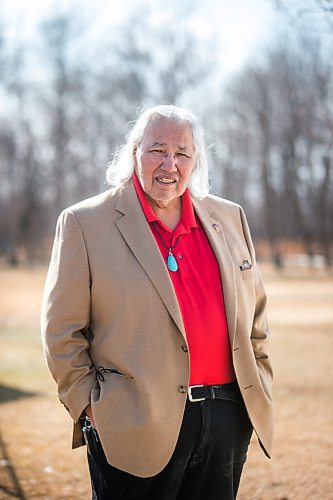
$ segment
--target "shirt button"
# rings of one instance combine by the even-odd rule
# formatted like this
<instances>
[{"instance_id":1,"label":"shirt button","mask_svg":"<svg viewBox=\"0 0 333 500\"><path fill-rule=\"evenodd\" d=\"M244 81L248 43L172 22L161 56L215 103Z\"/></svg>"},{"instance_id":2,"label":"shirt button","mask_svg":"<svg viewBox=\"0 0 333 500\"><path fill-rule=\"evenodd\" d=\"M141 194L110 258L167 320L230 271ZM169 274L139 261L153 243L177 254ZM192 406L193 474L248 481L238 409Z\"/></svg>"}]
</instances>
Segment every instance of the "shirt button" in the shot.
<instances>
[{"instance_id":1,"label":"shirt button","mask_svg":"<svg viewBox=\"0 0 333 500\"><path fill-rule=\"evenodd\" d=\"M183 258L183 255L182 254L178 254L178 258L181 259Z\"/></svg>"},{"instance_id":2,"label":"shirt button","mask_svg":"<svg viewBox=\"0 0 333 500\"><path fill-rule=\"evenodd\" d=\"M215 231L220 232L221 232L221 227L217 224L213 224L213 227Z\"/></svg>"},{"instance_id":3,"label":"shirt button","mask_svg":"<svg viewBox=\"0 0 333 500\"><path fill-rule=\"evenodd\" d=\"M182 345L182 348L183 352L187 353L188 351L188 349L186 345Z\"/></svg>"},{"instance_id":4,"label":"shirt button","mask_svg":"<svg viewBox=\"0 0 333 500\"><path fill-rule=\"evenodd\" d=\"M182 393L186 393L187 391L187 386L185 385L180 385L178 388L178 392Z\"/></svg>"}]
</instances>

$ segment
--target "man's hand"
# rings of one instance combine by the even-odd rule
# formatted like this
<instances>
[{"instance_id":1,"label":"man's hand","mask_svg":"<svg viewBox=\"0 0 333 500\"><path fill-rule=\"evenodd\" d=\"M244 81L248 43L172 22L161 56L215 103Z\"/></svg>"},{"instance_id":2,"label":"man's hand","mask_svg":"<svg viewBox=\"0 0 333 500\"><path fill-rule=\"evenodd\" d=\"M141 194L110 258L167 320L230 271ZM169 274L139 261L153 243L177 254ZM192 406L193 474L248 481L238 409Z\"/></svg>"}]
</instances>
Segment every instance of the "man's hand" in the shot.
<instances>
[{"instance_id":1,"label":"man's hand","mask_svg":"<svg viewBox=\"0 0 333 500\"><path fill-rule=\"evenodd\" d=\"M93 428L94 427L95 429L95 424L93 416L92 409L91 405L89 405L84 409L86 410L84 410L90 421Z\"/></svg>"}]
</instances>

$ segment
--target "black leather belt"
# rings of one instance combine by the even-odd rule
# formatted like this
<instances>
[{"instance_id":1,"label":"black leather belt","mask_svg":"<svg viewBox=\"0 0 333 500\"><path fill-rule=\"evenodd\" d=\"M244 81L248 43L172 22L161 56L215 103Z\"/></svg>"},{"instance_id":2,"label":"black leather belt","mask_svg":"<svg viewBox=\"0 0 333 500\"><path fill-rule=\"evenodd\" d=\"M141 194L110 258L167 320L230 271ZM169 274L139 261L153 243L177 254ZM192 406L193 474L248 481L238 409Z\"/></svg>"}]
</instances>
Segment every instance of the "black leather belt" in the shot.
<instances>
[{"instance_id":1,"label":"black leather belt","mask_svg":"<svg viewBox=\"0 0 333 500\"><path fill-rule=\"evenodd\" d=\"M188 387L188 397L191 402L195 402L202 401L206 399L225 399L234 402L242 402L242 397L238 385L236 382L226 384L218 385L194 385Z\"/></svg>"}]
</instances>

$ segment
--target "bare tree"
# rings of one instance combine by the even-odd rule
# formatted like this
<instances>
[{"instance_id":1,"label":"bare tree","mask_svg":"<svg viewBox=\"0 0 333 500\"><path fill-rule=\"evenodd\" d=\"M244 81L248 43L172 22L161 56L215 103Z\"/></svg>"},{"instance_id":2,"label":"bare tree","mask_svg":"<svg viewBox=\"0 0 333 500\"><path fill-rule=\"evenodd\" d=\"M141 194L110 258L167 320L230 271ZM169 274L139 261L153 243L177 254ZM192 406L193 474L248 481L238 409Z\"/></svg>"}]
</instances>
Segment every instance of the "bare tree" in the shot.
<instances>
[{"instance_id":1,"label":"bare tree","mask_svg":"<svg viewBox=\"0 0 333 500\"><path fill-rule=\"evenodd\" d=\"M243 176L247 181L248 196L252 206L261 200L261 211L271 248L272 257L277 264L281 263L280 238L301 240L310 258L319 247L329 265L332 240L330 216L332 212L331 160L332 122L332 105L331 101L333 80L331 67L327 59L328 54L314 37L301 35L297 38L284 37L266 54L266 59L256 64L252 63L237 80L232 82L232 91L228 93L229 105L223 117L229 131L223 131L227 141L231 133L239 138L238 144L228 161L230 168L234 169L235 155L242 159ZM253 225L257 233L260 229L260 220L257 216ZM255 183L260 186L260 195L258 199ZM238 200L245 197L238 188ZM250 168L253 175L247 175Z\"/></svg>"},{"instance_id":2,"label":"bare tree","mask_svg":"<svg viewBox=\"0 0 333 500\"><path fill-rule=\"evenodd\" d=\"M26 81L25 69L26 65L26 50L18 43L13 53L6 61L6 76L3 82L2 91L6 97L5 105L10 114L1 116L2 124L0 138L2 149L2 160L0 164L1 184L1 209L2 215L0 243L8 262L13 265L17 265L19 252L25 252L29 261L34 259L40 238L39 232L41 208L39 167L40 167L36 153L36 137L30 114L32 89L30 83Z\"/></svg>"},{"instance_id":3,"label":"bare tree","mask_svg":"<svg viewBox=\"0 0 333 500\"><path fill-rule=\"evenodd\" d=\"M73 18L66 14L61 14L51 18L43 23L41 29L43 38L44 50L43 58L48 67L48 82L44 89L43 95L44 115L46 134L45 139L48 143L50 161L49 178L49 186L52 190L52 201L55 211L59 212L68 202L71 197L69 177L72 175L73 169L77 172L78 165L77 158L71 154L70 145L72 134L72 123L76 100L75 93L78 85L76 67L71 58L71 51L75 35L73 24Z\"/></svg>"},{"instance_id":4,"label":"bare tree","mask_svg":"<svg viewBox=\"0 0 333 500\"><path fill-rule=\"evenodd\" d=\"M285 0L273 0L274 5L278 11L284 14L291 24L305 24L311 27L312 32L327 26L330 30L333 26L333 0L308 0L305 2L302 0L295 0L292 2Z\"/></svg>"}]
</instances>

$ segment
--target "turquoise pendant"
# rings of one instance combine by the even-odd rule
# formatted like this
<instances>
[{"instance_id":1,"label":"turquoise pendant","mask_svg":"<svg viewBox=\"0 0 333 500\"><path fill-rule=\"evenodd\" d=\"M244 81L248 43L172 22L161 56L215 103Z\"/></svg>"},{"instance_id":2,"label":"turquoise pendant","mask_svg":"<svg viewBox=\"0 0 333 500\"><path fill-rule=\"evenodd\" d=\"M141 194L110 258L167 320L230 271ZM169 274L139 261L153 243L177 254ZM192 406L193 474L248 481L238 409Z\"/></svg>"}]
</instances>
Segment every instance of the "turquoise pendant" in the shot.
<instances>
[{"instance_id":1,"label":"turquoise pendant","mask_svg":"<svg viewBox=\"0 0 333 500\"><path fill-rule=\"evenodd\" d=\"M174 256L170 251L168 256L167 259L167 266L170 271L175 272L178 270L178 265L176 260Z\"/></svg>"}]
</instances>

